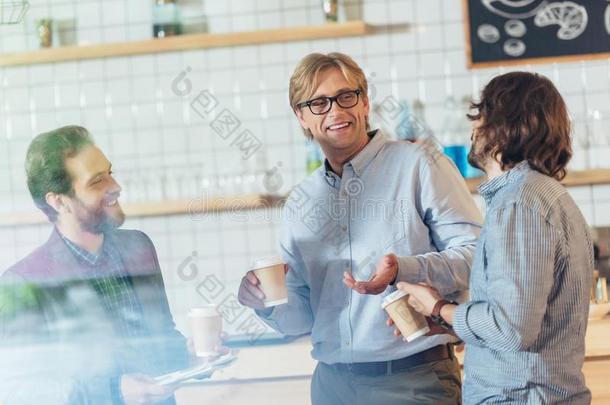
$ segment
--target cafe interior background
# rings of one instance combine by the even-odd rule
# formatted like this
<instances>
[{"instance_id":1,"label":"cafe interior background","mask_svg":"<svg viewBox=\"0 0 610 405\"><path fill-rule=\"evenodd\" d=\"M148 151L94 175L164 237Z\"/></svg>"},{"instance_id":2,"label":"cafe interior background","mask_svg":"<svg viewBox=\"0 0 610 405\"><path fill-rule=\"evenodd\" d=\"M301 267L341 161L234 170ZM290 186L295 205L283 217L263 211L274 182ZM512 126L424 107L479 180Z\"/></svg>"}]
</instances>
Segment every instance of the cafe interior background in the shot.
<instances>
[{"instance_id":1,"label":"cafe interior background","mask_svg":"<svg viewBox=\"0 0 610 405\"><path fill-rule=\"evenodd\" d=\"M371 124L404 139L416 133L436 139L448 154L453 146L467 147L470 134L469 122L464 118L469 100L476 99L482 87L495 75L512 70L538 71L552 79L567 102L574 125L569 189L602 246L600 268L607 268L610 195L610 146L610 57L588 57L469 68L462 0L339 0L336 19L325 14L322 0L186 0L170 1L132 0L29 0L28 10L18 8L25 2L0 0L3 21L13 18L21 22L0 25L0 269L6 269L46 240L52 228L33 205L26 186L24 159L29 142L37 134L67 124L85 125L113 164L113 170L123 189L120 201L129 218L123 228L140 229L149 235L156 246L172 312L179 329L189 336L186 314L190 308L209 303L234 305L239 282L255 258L276 253L282 198L322 160L318 147L307 142L288 104L288 80L297 62L307 53L339 51L351 55L368 75L372 107ZM247 332L248 311L233 311L234 318L223 326L237 340ZM257 339L256 346L282 345L283 340L269 329ZM479 206L485 208L470 179L468 183ZM610 11L606 12L607 26L610 34ZM507 37L500 26L495 34ZM465 176L473 174L463 166Z\"/></svg>"}]
</instances>

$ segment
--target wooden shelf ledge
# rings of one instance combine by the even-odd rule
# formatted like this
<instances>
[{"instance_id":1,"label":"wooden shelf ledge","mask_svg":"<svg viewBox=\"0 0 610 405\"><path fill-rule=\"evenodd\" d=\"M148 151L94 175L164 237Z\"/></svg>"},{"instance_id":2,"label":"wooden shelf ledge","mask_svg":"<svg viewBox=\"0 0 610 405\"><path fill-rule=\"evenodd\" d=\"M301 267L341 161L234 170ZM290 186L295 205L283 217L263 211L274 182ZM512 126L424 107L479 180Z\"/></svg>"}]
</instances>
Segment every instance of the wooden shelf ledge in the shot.
<instances>
[{"instance_id":1,"label":"wooden shelf ledge","mask_svg":"<svg viewBox=\"0 0 610 405\"><path fill-rule=\"evenodd\" d=\"M0 54L0 66L7 66L28 65L80 60L170 52L187 50L274 43L366 35L372 31L371 27L362 21L352 21L343 23L330 23L321 25L262 30L243 32L208 34L193 34L151 39L138 41L49 48L25 52Z\"/></svg>"},{"instance_id":2,"label":"wooden shelf ledge","mask_svg":"<svg viewBox=\"0 0 610 405\"><path fill-rule=\"evenodd\" d=\"M140 203L128 203L122 204L123 210L128 217L146 217L180 215L190 215L195 218L208 213L261 209L281 206L285 200L286 196L275 196L252 194L243 196L219 197L205 200L199 198L169 201L164 201ZM566 186L577 186L603 184L610 184L610 169L596 169L592 170L570 172L563 182ZM0 227L43 224L48 222L45 216L38 210L0 214ZM468 187L472 193L478 193L476 188L482 179L466 179Z\"/></svg>"},{"instance_id":3,"label":"wooden shelf ledge","mask_svg":"<svg viewBox=\"0 0 610 405\"><path fill-rule=\"evenodd\" d=\"M275 207L283 204L285 198L279 196L257 195L249 195L230 197L219 197L206 200L198 199L153 202L147 203L128 203L122 204L123 210L128 218L180 215L189 215L196 217L215 212L225 212L251 210ZM47 224L48 220L41 211L18 212L7 214L0 214L0 227Z\"/></svg>"},{"instance_id":4,"label":"wooden shelf ledge","mask_svg":"<svg viewBox=\"0 0 610 405\"><path fill-rule=\"evenodd\" d=\"M569 172L562 182L565 186L569 187L602 184L610 184L610 169L590 169L592 170L577 171ZM483 180L483 178L475 178L466 180L467 185L471 193L478 193L477 187Z\"/></svg>"}]
</instances>

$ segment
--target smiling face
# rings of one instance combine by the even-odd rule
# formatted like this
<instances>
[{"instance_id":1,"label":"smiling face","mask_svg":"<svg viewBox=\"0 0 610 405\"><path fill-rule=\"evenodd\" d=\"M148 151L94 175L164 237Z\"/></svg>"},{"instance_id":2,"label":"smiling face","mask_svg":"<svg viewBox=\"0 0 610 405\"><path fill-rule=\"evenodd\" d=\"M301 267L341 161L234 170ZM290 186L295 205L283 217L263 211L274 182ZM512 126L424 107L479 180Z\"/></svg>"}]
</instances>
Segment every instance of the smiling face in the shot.
<instances>
[{"instance_id":1,"label":"smiling face","mask_svg":"<svg viewBox=\"0 0 610 405\"><path fill-rule=\"evenodd\" d=\"M85 148L76 155L65 160L65 166L72 179L74 194L67 199L70 210L66 215L71 215L84 231L96 234L100 234L112 229L117 228L123 224L125 216L118 202L121 188L112 176L111 164L97 146L92 145Z\"/></svg>"},{"instance_id":2,"label":"smiling face","mask_svg":"<svg viewBox=\"0 0 610 405\"><path fill-rule=\"evenodd\" d=\"M368 99L365 94L360 94L357 105L350 108L341 108L336 101L332 103L332 107L327 113L320 115L313 114L307 105L297 110L297 116L302 127L310 130L314 138L320 145L329 159L332 160L333 156L353 156L366 144L368 139L366 125L369 109ZM309 99L310 100L325 96L332 97L346 91L357 90L357 86L348 82L340 70L333 67L320 72L318 79L318 85L314 93Z\"/></svg>"}]
</instances>

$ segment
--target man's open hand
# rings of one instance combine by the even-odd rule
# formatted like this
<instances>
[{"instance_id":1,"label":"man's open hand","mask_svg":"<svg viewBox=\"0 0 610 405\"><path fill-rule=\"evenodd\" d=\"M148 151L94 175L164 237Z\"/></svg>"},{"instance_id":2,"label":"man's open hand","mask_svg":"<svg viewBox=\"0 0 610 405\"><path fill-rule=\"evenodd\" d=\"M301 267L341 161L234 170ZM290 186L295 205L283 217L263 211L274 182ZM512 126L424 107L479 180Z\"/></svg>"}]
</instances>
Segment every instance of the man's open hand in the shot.
<instances>
[{"instance_id":1,"label":"man's open hand","mask_svg":"<svg viewBox=\"0 0 610 405\"><path fill-rule=\"evenodd\" d=\"M398 273L398 260L395 254L386 254L380 261L377 266L375 271L372 276L368 281L358 281L353 278L352 274L345 272L343 281L345 285L361 294L371 294L376 295L385 291L389 284L395 281Z\"/></svg>"}]
</instances>

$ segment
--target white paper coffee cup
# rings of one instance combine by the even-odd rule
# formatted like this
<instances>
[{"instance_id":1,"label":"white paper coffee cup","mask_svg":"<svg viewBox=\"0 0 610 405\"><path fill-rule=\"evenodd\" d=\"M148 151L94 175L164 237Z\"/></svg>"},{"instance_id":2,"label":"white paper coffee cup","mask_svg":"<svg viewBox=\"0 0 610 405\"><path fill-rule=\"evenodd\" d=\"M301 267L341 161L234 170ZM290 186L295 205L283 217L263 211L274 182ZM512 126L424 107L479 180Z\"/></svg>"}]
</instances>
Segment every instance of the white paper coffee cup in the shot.
<instances>
[{"instance_id":1,"label":"white paper coffee cup","mask_svg":"<svg viewBox=\"0 0 610 405\"><path fill-rule=\"evenodd\" d=\"M190 320L194 349L197 356L212 356L217 354L217 348L222 345L221 335L222 333L222 317L218 312L217 307L213 305L199 307L193 308L189 311L188 316Z\"/></svg>"},{"instance_id":2,"label":"white paper coffee cup","mask_svg":"<svg viewBox=\"0 0 610 405\"><path fill-rule=\"evenodd\" d=\"M382 306L394 322L396 326L403 336L403 340L410 342L415 339L426 334L430 331L428 324L424 316L413 309L408 303L408 293L398 290L384 298Z\"/></svg>"},{"instance_id":3,"label":"white paper coffee cup","mask_svg":"<svg viewBox=\"0 0 610 405\"><path fill-rule=\"evenodd\" d=\"M288 299L284 269L285 263L280 256L269 256L257 260L252 264L251 269L254 273L260 282L259 287L265 295L264 303L265 307L271 307L287 303Z\"/></svg>"}]
</instances>

